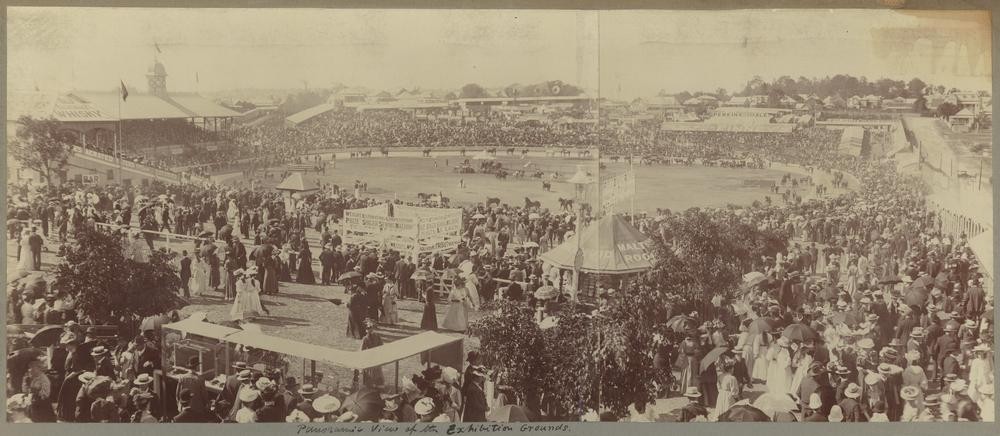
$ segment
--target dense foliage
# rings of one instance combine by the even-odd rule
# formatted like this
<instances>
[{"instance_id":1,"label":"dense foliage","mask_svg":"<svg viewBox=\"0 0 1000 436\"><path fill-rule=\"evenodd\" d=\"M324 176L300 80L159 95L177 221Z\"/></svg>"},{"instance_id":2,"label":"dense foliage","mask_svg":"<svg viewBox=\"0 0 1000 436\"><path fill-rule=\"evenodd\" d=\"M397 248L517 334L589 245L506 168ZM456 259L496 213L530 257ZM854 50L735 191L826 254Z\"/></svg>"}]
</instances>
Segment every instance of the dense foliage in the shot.
<instances>
[{"instance_id":1,"label":"dense foliage","mask_svg":"<svg viewBox=\"0 0 1000 436\"><path fill-rule=\"evenodd\" d=\"M37 171L44 179L46 185L52 185L53 173L60 173L68 163L71 147L74 141L73 136L62 128L62 123L53 118L43 119L36 119L29 116L22 116L17 121L17 130L15 138L11 142L9 150L12 156L25 168Z\"/></svg>"},{"instance_id":2,"label":"dense foliage","mask_svg":"<svg viewBox=\"0 0 1000 436\"><path fill-rule=\"evenodd\" d=\"M76 244L64 246L61 254L63 258L55 271L54 289L73 297L79 318L97 324L119 325L124 331L132 331L143 318L164 313L177 308L182 303L175 294L180 286L179 276L170 261L172 256L162 249L153 251L147 263L140 263L125 256L120 239L114 235L84 228L76 234Z\"/></svg>"}]
</instances>

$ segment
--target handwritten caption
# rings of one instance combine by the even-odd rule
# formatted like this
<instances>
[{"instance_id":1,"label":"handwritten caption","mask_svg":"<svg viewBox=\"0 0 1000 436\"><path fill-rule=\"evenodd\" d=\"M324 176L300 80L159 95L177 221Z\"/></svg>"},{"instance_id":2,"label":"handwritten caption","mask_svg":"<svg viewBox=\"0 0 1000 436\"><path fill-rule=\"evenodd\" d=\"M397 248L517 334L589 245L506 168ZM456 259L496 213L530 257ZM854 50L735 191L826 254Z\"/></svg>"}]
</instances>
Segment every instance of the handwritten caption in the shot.
<instances>
[{"instance_id":1,"label":"handwritten caption","mask_svg":"<svg viewBox=\"0 0 1000 436\"><path fill-rule=\"evenodd\" d=\"M380 423L367 425L347 425L301 424L297 426L296 435L311 435L345 433L386 433L406 435L406 436L435 434L442 435L451 435L485 433L510 433L537 432L564 433L570 431L570 426L566 424L521 424L513 423L439 424L417 423Z\"/></svg>"}]
</instances>

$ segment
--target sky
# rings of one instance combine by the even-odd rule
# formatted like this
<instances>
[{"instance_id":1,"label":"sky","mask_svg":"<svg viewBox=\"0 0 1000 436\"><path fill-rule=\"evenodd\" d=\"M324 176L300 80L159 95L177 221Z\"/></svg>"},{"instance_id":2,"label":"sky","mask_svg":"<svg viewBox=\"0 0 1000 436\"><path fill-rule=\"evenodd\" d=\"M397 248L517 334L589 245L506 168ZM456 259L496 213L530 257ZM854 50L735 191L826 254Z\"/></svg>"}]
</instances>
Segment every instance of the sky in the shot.
<instances>
[{"instance_id":1,"label":"sky","mask_svg":"<svg viewBox=\"0 0 1000 436\"><path fill-rule=\"evenodd\" d=\"M781 75L814 77L841 73L907 79L915 76L961 88L987 89L990 85L988 56L971 63L960 62L959 71L930 71L930 50L921 42L899 59L887 59L877 28L923 26L938 29L964 29L955 36L964 45L989 44L988 15L962 16L944 12L920 16L891 11L811 10L758 11L576 11L450 10L202 9L73 8L9 8L8 13L8 86L13 91L52 91L112 89L121 81L145 91L145 74L155 57L166 66L169 90L209 93L241 88L286 89L342 84L377 89L413 88L456 89L469 82L494 87L559 79L611 99L653 95L659 91L738 90L755 74L769 80ZM952 65L954 49L939 54L940 65Z\"/></svg>"}]
</instances>

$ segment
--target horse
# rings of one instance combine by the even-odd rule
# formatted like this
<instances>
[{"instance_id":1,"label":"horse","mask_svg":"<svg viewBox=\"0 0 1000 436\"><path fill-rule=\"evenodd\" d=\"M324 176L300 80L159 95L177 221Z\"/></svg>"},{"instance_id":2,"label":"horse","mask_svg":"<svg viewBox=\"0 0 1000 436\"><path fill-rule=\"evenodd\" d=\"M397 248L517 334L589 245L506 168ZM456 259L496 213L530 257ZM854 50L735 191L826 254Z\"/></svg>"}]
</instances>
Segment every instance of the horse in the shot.
<instances>
[{"instance_id":1,"label":"horse","mask_svg":"<svg viewBox=\"0 0 1000 436\"><path fill-rule=\"evenodd\" d=\"M615 162L617 163L619 160L619 156L613 156L609 157L609 159L610 161Z\"/></svg>"},{"instance_id":2,"label":"horse","mask_svg":"<svg viewBox=\"0 0 1000 436\"><path fill-rule=\"evenodd\" d=\"M567 199L559 198L558 200L560 204L562 210L569 211L572 209L574 201L573 199Z\"/></svg>"},{"instance_id":3,"label":"horse","mask_svg":"<svg viewBox=\"0 0 1000 436\"><path fill-rule=\"evenodd\" d=\"M563 157L568 157L571 155L571 151L568 149L564 149L560 152Z\"/></svg>"},{"instance_id":4,"label":"horse","mask_svg":"<svg viewBox=\"0 0 1000 436\"><path fill-rule=\"evenodd\" d=\"M541 179L544 175L545 174L541 171L535 171L537 172L533 173L531 177Z\"/></svg>"},{"instance_id":5,"label":"horse","mask_svg":"<svg viewBox=\"0 0 1000 436\"><path fill-rule=\"evenodd\" d=\"M383 157L389 157L389 152L387 148L383 147L380 150Z\"/></svg>"},{"instance_id":6,"label":"horse","mask_svg":"<svg viewBox=\"0 0 1000 436\"><path fill-rule=\"evenodd\" d=\"M467 151L466 148L463 147L460 151L460 155L462 156L466 156Z\"/></svg>"},{"instance_id":7,"label":"horse","mask_svg":"<svg viewBox=\"0 0 1000 436\"><path fill-rule=\"evenodd\" d=\"M417 196L421 201L421 202L425 202L428 201L429 198L433 196L433 194L422 193L418 193Z\"/></svg>"},{"instance_id":8,"label":"horse","mask_svg":"<svg viewBox=\"0 0 1000 436\"><path fill-rule=\"evenodd\" d=\"M422 156L425 157L431 157L431 151L433 151L429 148L426 148L422 150Z\"/></svg>"},{"instance_id":9,"label":"horse","mask_svg":"<svg viewBox=\"0 0 1000 436\"><path fill-rule=\"evenodd\" d=\"M522 157L527 156L529 152L529 149L526 148L522 150Z\"/></svg>"},{"instance_id":10,"label":"horse","mask_svg":"<svg viewBox=\"0 0 1000 436\"><path fill-rule=\"evenodd\" d=\"M513 155L514 155L515 151L515 148L513 147L511 147L506 150L508 156Z\"/></svg>"},{"instance_id":11,"label":"horse","mask_svg":"<svg viewBox=\"0 0 1000 436\"><path fill-rule=\"evenodd\" d=\"M494 204L500 205L501 201L499 198L493 197L487 197L486 206L490 206Z\"/></svg>"},{"instance_id":12,"label":"horse","mask_svg":"<svg viewBox=\"0 0 1000 436\"><path fill-rule=\"evenodd\" d=\"M551 192L551 183L547 181L543 181L542 184L542 189L547 192Z\"/></svg>"},{"instance_id":13,"label":"horse","mask_svg":"<svg viewBox=\"0 0 1000 436\"><path fill-rule=\"evenodd\" d=\"M496 147L492 147L488 149L487 148L487 153L493 156L496 156L497 150L497 148Z\"/></svg>"},{"instance_id":14,"label":"horse","mask_svg":"<svg viewBox=\"0 0 1000 436\"><path fill-rule=\"evenodd\" d=\"M357 153L352 151L349 155L352 159L357 157Z\"/></svg>"},{"instance_id":15,"label":"horse","mask_svg":"<svg viewBox=\"0 0 1000 436\"><path fill-rule=\"evenodd\" d=\"M506 180L506 179L508 175L507 171L499 170L495 173L495 177L500 180Z\"/></svg>"},{"instance_id":16,"label":"horse","mask_svg":"<svg viewBox=\"0 0 1000 436\"><path fill-rule=\"evenodd\" d=\"M526 197L524 199L525 209L538 208L541 206L540 201L532 201L530 198Z\"/></svg>"}]
</instances>

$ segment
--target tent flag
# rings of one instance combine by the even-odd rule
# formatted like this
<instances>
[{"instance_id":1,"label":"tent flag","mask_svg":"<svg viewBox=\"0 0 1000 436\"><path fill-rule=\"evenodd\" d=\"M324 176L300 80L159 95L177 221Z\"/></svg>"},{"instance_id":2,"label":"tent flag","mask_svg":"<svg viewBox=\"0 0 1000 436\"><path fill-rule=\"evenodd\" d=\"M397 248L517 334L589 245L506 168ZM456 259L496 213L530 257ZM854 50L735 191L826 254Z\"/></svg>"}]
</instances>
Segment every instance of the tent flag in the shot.
<instances>
[{"instance_id":1,"label":"tent flag","mask_svg":"<svg viewBox=\"0 0 1000 436\"><path fill-rule=\"evenodd\" d=\"M127 101L128 95L128 91L126 86L123 81L124 80L120 80L121 84L120 86L121 88L121 93L122 101Z\"/></svg>"},{"instance_id":2,"label":"tent flag","mask_svg":"<svg viewBox=\"0 0 1000 436\"><path fill-rule=\"evenodd\" d=\"M158 44L159 43L154 42L154 45L156 52L162 54L162 52Z\"/></svg>"}]
</instances>

